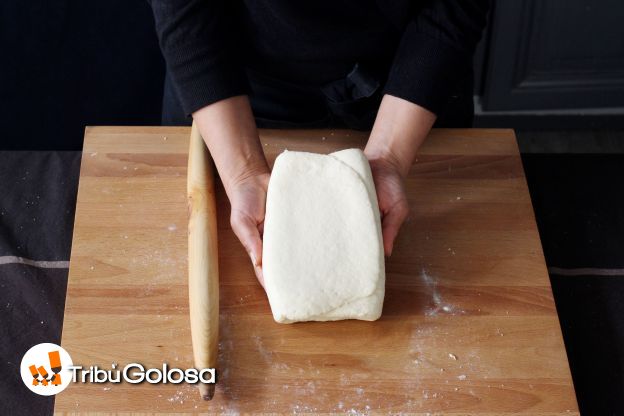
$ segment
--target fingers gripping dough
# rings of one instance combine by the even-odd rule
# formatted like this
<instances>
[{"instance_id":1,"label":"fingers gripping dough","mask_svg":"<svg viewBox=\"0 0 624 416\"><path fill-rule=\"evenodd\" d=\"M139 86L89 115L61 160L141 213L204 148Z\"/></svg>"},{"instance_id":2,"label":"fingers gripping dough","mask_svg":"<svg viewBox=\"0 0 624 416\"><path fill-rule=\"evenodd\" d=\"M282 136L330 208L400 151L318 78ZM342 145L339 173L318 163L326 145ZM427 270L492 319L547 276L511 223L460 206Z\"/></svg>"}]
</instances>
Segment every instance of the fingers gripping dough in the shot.
<instances>
[{"instance_id":1,"label":"fingers gripping dough","mask_svg":"<svg viewBox=\"0 0 624 416\"><path fill-rule=\"evenodd\" d=\"M263 275L274 319L278 322L317 321L348 319L374 320L380 317L384 298L385 274L380 219L374 185L368 161L359 149L350 149L326 155L286 151L276 158L268 189L263 248Z\"/></svg>"}]
</instances>

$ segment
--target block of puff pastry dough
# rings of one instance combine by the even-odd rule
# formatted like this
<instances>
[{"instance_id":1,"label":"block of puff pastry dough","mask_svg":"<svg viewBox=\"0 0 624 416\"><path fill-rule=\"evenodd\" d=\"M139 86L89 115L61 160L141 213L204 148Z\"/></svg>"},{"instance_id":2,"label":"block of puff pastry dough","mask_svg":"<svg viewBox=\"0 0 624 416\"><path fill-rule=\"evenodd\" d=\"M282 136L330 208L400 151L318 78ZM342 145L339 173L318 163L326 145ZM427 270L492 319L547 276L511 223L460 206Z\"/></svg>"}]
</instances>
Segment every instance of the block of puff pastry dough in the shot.
<instances>
[{"instance_id":1,"label":"block of puff pastry dough","mask_svg":"<svg viewBox=\"0 0 624 416\"><path fill-rule=\"evenodd\" d=\"M286 151L279 155L275 162L268 189L264 229L262 266L266 289L275 321L282 323L305 321L328 321L346 319L377 320L381 315L385 289L385 270L379 210L369 163L360 149L349 149L327 155Z\"/></svg>"}]
</instances>

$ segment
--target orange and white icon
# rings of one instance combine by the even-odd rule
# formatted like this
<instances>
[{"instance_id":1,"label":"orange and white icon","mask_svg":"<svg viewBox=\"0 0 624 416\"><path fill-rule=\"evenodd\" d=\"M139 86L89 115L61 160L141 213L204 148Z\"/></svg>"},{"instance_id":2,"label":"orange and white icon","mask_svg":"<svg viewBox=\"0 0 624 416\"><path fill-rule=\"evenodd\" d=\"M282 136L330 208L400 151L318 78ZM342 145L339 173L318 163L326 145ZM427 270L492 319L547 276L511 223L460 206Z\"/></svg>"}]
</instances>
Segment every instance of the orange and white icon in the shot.
<instances>
[{"instance_id":1,"label":"orange and white icon","mask_svg":"<svg viewBox=\"0 0 624 416\"><path fill-rule=\"evenodd\" d=\"M39 385L40 384L39 375L40 375L35 365L31 365L30 364L29 369L33 378L32 385L35 386Z\"/></svg>"},{"instance_id":2,"label":"orange and white icon","mask_svg":"<svg viewBox=\"0 0 624 416\"><path fill-rule=\"evenodd\" d=\"M61 372L62 368L60 356L60 350L56 350L54 351L48 352L49 361L51 370L54 374L51 379L52 385L62 385L61 379L61 375L59 373Z\"/></svg>"},{"instance_id":3,"label":"orange and white icon","mask_svg":"<svg viewBox=\"0 0 624 416\"><path fill-rule=\"evenodd\" d=\"M34 346L27 351L22 359L20 370L23 382L32 391L40 395L48 396L57 394L64 390L70 384L72 375L70 368L73 364L70 355L61 347L52 343L42 343Z\"/></svg>"}]
</instances>

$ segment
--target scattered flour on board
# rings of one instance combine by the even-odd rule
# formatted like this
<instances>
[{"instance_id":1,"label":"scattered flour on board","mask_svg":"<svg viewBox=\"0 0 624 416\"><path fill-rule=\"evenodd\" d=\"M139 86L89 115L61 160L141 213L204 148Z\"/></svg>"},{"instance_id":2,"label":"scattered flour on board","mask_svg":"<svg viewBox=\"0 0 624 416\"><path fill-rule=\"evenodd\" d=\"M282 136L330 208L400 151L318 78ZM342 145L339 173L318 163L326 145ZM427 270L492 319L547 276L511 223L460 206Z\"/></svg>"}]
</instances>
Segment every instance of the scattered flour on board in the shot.
<instances>
[{"instance_id":1,"label":"scattered flour on board","mask_svg":"<svg viewBox=\"0 0 624 416\"><path fill-rule=\"evenodd\" d=\"M292 399L286 409L282 408L276 399L265 400L260 413L287 412L294 414L326 412L353 415L365 415L381 410L375 403L375 396L371 396L368 386L359 383L359 374L351 374L347 371L340 374L339 385L343 387L345 395L337 402L332 403L328 392L337 386L333 386L328 390L322 379L313 377L319 371L309 359L307 365L296 367L283 360L278 350L274 350L270 339L252 332L249 338L257 353L256 362L264 364L268 373L283 372L293 372L299 375L298 379L281 384L281 393ZM221 339L219 345L219 361L223 369L219 376L219 394L227 398L227 402L209 410L223 414L240 414L237 402L240 398L238 393L237 380L241 376L240 371L231 365L235 357L236 346L231 335L233 323L229 315L221 315L220 320ZM431 366L437 364L427 359L421 345L422 337L426 332L435 331L435 325L432 327L420 328L411 335L410 352L414 361L419 365ZM423 410L424 400L438 400L444 397L443 392L437 391L423 390L423 396L410 398L402 403L404 410L409 411ZM183 389L166 399L172 403L182 403L188 400L194 402L195 395L194 390L187 394ZM432 295L437 292L435 279L423 276ZM450 360L459 361L459 357L453 353L446 352ZM417 375L412 381L414 389L421 384ZM441 309L445 304L441 299L436 305L443 312L448 312ZM465 380L466 375L462 374L458 379ZM371 385L372 391L376 391L375 386ZM460 391L457 386L454 391ZM457 312L457 309L450 305ZM275 388L280 388L278 384Z\"/></svg>"},{"instance_id":2,"label":"scattered flour on board","mask_svg":"<svg viewBox=\"0 0 624 416\"><path fill-rule=\"evenodd\" d=\"M167 248L158 249L140 252L130 260L132 264L133 268L142 268L146 267L157 270L151 277L151 282L155 283L172 282L185 273L186 261L183 257L177 256L177 253ZM164 237L162 247L167 247Z\"/></svg>"},{"instance_id":3,"label":"scattered flour on board","mask_svg":"<svg viewBox=\"0 0 624 416\"><path fill-rule=\"evenodd\" d=\"M437 280L428 274L424 268L421 270L421 278L429 290L432 298L433 306L426 311L426 316L436 316L441 313L455 315L464 314L465 311L452 304L445 302L440 293L438 286Z\"/></svg>"},{"instance_id":4,"label":"scattered flour on board","mask_svg":"<svg viewBox=\"0 0 624 416\"><path fill-rule=\"evenodd\" d=\"M188 384L184 387L179 390L166 400L171 403L177 403L182 404L186 401L190 399L195 400L197 399L197 391L195 386L189 385Z\"/></svg>"},{"instance_id":5,"label":"scattered flour on board","mask_svg":"<svg viewBox=\"0 0 624 416\"><path fill-rule=\"evenodd\" d=\"M272 352L266 349L262 341L262 339L259 335L255 335L252 337L253 339L257 349L260 353L264 361L268 363L272 363Z\"/></svg>"}]
</instances>

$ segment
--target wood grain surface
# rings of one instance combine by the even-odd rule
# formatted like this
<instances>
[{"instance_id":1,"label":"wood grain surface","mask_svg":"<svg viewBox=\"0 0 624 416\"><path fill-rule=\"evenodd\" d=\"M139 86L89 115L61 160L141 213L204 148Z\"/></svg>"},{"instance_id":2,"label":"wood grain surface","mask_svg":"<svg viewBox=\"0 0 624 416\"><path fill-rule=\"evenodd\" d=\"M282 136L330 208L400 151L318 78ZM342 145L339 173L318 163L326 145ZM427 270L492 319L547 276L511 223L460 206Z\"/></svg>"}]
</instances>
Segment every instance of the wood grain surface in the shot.
<instances>
[{"instance_id":1,"label":"wood grain surface","mask_svg":"<svg viewBox=\"0 0 624 416\"><path fill-rule=\"evenodd\" d=\"M434 130L422 148L407 181L411 214L387 263L387 290L382 319L375 322L348 321L283 325L273 322L266 296L254 278L251 263L229 226L229 205L221 185L217 185L220 285L219 381L213 402L202 401L193 386L168 384L73 384L56 398L56 413L89 412L183 413L254 413L449 414L499 415L506 414L547 415L579 414L550 285L514 134L509 130L471 130ZM189 129L152 127L93 127L86 130L78 197L62 343L76 364L103 368L137 362L149 367L193 367L187 296L187 212L185 191ZM364 145L367 134L347 131L264 131L260 136L270 163L284 148L324 153Z\"/></svg>"}]
</instances>

